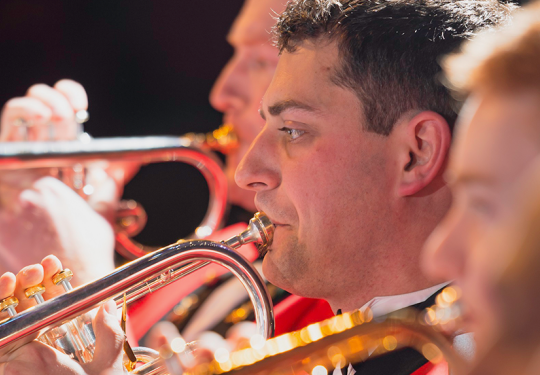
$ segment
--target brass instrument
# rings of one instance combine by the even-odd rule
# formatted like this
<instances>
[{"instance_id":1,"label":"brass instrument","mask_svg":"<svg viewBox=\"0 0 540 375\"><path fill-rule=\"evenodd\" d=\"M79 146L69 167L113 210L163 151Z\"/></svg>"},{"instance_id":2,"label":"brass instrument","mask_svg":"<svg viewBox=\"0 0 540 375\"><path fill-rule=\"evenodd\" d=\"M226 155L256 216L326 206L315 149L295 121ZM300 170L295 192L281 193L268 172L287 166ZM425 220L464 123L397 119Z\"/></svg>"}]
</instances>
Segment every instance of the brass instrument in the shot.
<instances>
[{"instance_id":1,"label":"brass instrument","mask_svg":"<svg viewBox=\"0 0 540 375\"><path fill-rule=\"evenodd\" d=\"M210 151L214 150L226 153L236 146L236 138L230 126L225 125L210 133L201 135L193 133L178 137L169 136L127 137L93 139L86 133L81 133L78 140L70 141L24 142L10 142L0 143L0 170L19 170L39 168L51 168L56 170L59 178L85 198L91 195L94 189L88 179L87 171L91 166L112 163L122 163L138 165L160 162L176 161L186 163L195 167L202 173L207 182L210 194L209 205L203 220L189 238L204 238L220 228L227 209L227 181L222 169L221 163ZM127 259L135 259L146 254L148 250L142 245L137 243L129 238L140 232L146 223L146 213L140 205L133 201L121 201L117 210L116 231L116 250Z\"/></svg>"},{"instance_id":2,"label":"brass instrument","mask_svg":"<svg viewBox=\"0 0 540 375\"><path fill-rule=\"evenodd\" d=\"M179 365L177 357L170 354L175 351L169 347L160 351L171 375L188 374L211 375L218 374L253 375L328 374L338 367L346 367L350 363L359 363L406 347L415 349L429 361L436 365L446 360L452 373L461 374L467 366L464 361L452 348L449 338L441 333L441 328L453 321L459 308L449 299L456 295L454 287L449 287L442 292L443 298L439 298L436 305L423 311L410 308L390 314L382 318L373 319L370 311L363 312L359 311L338 315L324 321L310 325L300 330L282 335L265 341L262 337L256 336L251 339L251 347L230 353L225 351L215 354L215 359L210 363L199 364L190 372L178 372Z\"/></svg>"},{"instance_id":3,"label":"brass instrument","mask_svg":"<svg viewBox=\"0 0 540 375\"><path fill-rule=\"evenodd\" d=\"M261 277L248 261L232 249L253 241L263 254L272 241L274 227L263 213L259 213L251 220L247 229L239 235L220 243L202 240L180 241L129 263L117 269L103 278L71 290L68 282L72 275L67 271L55 276L54 283L64 283L66 293L45 302L41 297L44 287L38 286L26 289L26 296L34 298L39 304L17 315L14 309L18 302L16 298L10 297L0 302L0 310L9 312L11 317L0 324L0 349L13 349L31 340L37 335L45 335L45 341L74 358L82 362L90 360L93 353L93 333L87 312L106 300L114 298L119 306L124 300L131 302L178 279L209 262L214 262L222 265L239 278L246 289L255 307L258 334L267 339L274 335L274 320L271 300ZM158 354L149 349L134 348L138 361L149 362Z\"/></svg>"}]
</instances>

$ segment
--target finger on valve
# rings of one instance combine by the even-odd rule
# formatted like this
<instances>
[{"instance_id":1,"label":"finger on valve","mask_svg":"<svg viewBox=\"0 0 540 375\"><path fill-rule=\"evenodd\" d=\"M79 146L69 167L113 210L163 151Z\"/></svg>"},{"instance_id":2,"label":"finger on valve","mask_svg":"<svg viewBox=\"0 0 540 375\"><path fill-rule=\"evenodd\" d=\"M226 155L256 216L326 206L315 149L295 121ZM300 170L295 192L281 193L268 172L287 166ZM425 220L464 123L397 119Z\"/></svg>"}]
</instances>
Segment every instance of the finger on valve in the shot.
<instances>
[{"instance_id":1,"label":"finger on valve","mask_svg":"<svg viewBox=\"0 0 540 375\"><path fill-rule=\"evenodd\" d=\"M16 308L18 305L18 300L14 296L15 287L16 283L16 276L10 272L5 272L0 278L0 321L5 319L16 314Z\"/></svg>"},{"instance_id":2,"label":"finger on valve","mask_svg":"<svg viewBox=\"0 0 540 375\"><path fill-rule=\"evenodd\" d=\"M53 278L62 268L60 261L54 256L48 256L39 264L30 265L23 268L16 276L11 273L6 273L0 277L0 302L4 308L11 303L6 300L13 296L17 301L15 307L17 312L21 312L36 304L60 294L65 290L53 283Z\"/></svg>"},{"instance_id":3,"label":"finger on valve","mask_svg":"<svg viewBox=\"0 0 540 375\"><path fill-rule=\"evenodd\" d=\"M76 139L82 132L81 124L88 119L88 101L86 93L82 85L74 81L65 79L57 82L54 87L43 84L37 84L30 87L27 92L25 97L13 98L4 105L2 112L0 127L0 141L33 141L56 140L69 140Z\"/></svg>"},{"instance_id":4,"label":"finger on valve","mask_svg":"<svg viewBox=\"0 0 540 375\"><path fill-rule=\"evenodd\" d=\"M70 140L74 139L78 136L79 130L75 115L78 110L72 106L72 101L62 92L55 88L42 84L39 84L31 86L27 92L28 97L40 100L49 107L52 113L45 129L41 129L38 140ZM73 101L77 104L82 101L76 97ZM75 90L75 97L80 96L79 90ZM67 92L68 95L73 95L73 90ZM84 88L82 89L85 98ZM59 86L63 88L64 84ZM86 108L86 101L84 104Z\"/></svg>"},{"instance_id":5,"label":"finger on valve","mask_svg":"<svg viewBox=\"0 0 540 375\"><path fill-rule=\"evenodd\" d=\"M46 125L50 120L52 116L52 111L47 105L37 98L29 97L17 97L9 100L3 107L0 123L0 141L17 141L38 140L42 137L41 130L46 129Z\"/></svg>"}]
</instances>

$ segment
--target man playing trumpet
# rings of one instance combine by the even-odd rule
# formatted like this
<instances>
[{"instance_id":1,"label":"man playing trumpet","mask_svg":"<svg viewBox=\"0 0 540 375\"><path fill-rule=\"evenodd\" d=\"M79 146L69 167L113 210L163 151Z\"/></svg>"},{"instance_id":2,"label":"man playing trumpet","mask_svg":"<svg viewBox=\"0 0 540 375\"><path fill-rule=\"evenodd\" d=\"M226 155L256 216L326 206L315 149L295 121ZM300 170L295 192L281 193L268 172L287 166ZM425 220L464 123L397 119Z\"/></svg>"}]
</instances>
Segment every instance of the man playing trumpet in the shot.
<instances>
[{"instance_id":1,"label":"man playing trumpet","mask_svg":"<svg viewBox=\"0 0 540 375\"><path fill-rule=\"evenodd\" d=\"M295 1L290 4L278 23L278 42L282 54L274 78L262 102L261 112L266 122L237 171L236 180L240 186L256 193L255 202L258 208L267 210L276 227L275 243L264 260L264 270L270 280L294 293L327 299L335 311L370 307L377 315L423 302L442 287L421 276L418 260L423 241L445 213L450 203L450 195L442 178L455 115L453 98L433 77L439 72L437 57L456 48L464 37L472 35L477 29L497 24L506 18L511 7L490 1L458 3L450 2L417 2L403 0L388 2ZM426 362L410 353L399 352L383 362L370 361L356 370L372 373L412 373Z\"/></svg>"}]
</instances>

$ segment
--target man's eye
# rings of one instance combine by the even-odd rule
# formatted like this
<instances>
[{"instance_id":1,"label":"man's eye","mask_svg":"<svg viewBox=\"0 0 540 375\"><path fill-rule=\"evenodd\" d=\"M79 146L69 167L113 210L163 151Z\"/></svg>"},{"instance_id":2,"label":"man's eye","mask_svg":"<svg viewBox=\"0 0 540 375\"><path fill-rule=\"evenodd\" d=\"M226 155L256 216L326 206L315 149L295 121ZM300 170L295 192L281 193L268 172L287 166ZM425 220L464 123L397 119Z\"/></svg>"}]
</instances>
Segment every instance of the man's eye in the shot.
<instances>
[{"instance_id":1,"label":"man's eye","mask_svg":"<svg viewBox=\"0 0 540 375\"><path fill-rule=\"evenodd\" d=\"M288 127L284 127L277 130L287 133L291 141L292 140L293 141L297 139L302 136L305 132L306 131L296 129L286 128Z\"/></svg>"}]
</instances>

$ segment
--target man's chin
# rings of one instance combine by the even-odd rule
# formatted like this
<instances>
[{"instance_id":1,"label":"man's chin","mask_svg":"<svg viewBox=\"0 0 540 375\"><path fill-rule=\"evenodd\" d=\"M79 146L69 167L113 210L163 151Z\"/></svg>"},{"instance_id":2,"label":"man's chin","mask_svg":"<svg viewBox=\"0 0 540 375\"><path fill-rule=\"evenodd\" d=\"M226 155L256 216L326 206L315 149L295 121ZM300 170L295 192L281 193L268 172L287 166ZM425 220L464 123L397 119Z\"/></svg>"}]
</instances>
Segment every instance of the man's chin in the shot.
<instances>
[{"instance_id":1,"label":"man's chin","mask_svg":"<svg viewBox=\"0 0 540 375\"><path fill-rule=\"evenodd\" d=\"M287 291L290 291L291 287L284 277L275 263L273 259L273 255L275 255L272 250L269 250L265 256L263 260L262 267L262 271L264 276L269 282L278 287Z\"/></svg>"}]
</instances>

